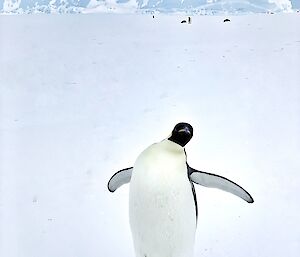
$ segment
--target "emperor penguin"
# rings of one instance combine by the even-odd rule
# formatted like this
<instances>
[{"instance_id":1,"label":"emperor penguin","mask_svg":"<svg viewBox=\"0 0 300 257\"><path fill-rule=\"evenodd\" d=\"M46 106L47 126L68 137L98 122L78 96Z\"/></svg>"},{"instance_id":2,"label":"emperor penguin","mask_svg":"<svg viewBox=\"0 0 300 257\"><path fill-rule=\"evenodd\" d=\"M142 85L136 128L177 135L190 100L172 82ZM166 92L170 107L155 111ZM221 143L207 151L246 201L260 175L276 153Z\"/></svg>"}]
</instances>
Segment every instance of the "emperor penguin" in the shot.
<instances>
[{"instance_id":1,"label":"emperor penguin","mask_svg":"<svg viewBox=\"0 0 300 257\"><path fill-rule=\"evenodd\" d=\"M108 183L108 189L112 193L122 185L130 182L129 203L129 218L136 257L192 257L193 253L198 214L197 201L193 182L194 183L207 187L217 188L231 193L243 199L249 203L253 203L254 201L250 194L240 186L227 178L217 175L197 170L188 165L184 146L189 142L193 135L193 129L190 124L181 122L175 126L170 136L162 141L151 145L142 152L137 158L133 167L126 168L119 171L112 176Z\"/></svg>"}]
</instances>

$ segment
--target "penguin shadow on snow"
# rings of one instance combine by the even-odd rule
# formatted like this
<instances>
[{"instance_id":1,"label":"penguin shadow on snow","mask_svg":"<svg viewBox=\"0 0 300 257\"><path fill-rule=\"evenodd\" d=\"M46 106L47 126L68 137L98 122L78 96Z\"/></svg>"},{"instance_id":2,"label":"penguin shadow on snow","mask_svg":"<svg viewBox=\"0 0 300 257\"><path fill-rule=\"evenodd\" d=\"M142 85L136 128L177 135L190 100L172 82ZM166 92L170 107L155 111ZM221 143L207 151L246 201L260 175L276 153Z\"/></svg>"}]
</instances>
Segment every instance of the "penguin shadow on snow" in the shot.
<instances>
[{"instance_id":1,"label":"penguin shadow on snow","mask_svg":"<svg viewBox=\"0 0 300 257\"><path fill-rule=\"evenodd\" d=\"M163 257L167 256L178 257L193 257L193 252L198 215L198 210L197 199L194 184L201 185L205 187L221 189L237 196L249 203L253 203L254 201L251 195L242 187L236 183L222 176L215 174L201 171L191 167L187 162L187 154L184 147L191 139L193 135L193 128L190 124L181 122L175 126L170 136L160 142L153 144L147 148L138 156L134 166L123 169L115 173L110 179L108 183L108 189L111 193L115 191L124 184L130 183L129 202L129 212L130 224L136 257Z\"/></svg>"}]
</instances>

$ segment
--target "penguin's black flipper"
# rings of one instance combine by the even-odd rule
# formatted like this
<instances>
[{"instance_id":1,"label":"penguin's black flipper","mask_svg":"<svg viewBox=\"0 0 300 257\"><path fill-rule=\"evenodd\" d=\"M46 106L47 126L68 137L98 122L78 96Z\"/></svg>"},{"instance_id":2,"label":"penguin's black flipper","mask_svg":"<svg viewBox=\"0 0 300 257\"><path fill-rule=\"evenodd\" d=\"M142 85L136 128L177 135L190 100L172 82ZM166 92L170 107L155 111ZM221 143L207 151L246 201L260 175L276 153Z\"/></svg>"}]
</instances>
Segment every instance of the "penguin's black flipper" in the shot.
<instances>
[{"instance_id":1,"label":"penguin's black flipper","mask_svg":"<svg viewBox=\"0 0 300 257\"><path fill-rule=\"evenodd\" d=\"M197 184L207 187L213 188L217 188L233 194L243 199L249 203L253 203L254 201L251 195L244 189L240 186L234 182L224 177L215 174L209 173L204 172L196 170L188 166L188 173L191 181Z\"/></svg>"},{"instance_id":2,"label":"penguin's black flipper","mask_svg":"<svg viewBox=\"0 0 300 257\"><path fill-rule=\"evenodd\" d=\"M131 179L133 167L128 168L124 169L123 169L115 173L110 179L107 186L108 186L108 190L111 192L113 192L123 185L124 184L129 183Z\"/></svg>"}]
</instances>

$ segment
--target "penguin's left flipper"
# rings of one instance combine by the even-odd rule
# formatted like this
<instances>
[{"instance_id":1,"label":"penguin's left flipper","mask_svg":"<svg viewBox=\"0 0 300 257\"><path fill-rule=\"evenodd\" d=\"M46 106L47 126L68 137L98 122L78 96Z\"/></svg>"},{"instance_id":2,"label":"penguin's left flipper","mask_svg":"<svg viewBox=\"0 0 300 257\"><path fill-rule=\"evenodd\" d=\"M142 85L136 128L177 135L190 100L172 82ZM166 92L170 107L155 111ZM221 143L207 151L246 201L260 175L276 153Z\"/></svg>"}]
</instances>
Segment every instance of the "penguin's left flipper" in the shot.
<instances>
[{"instance_id":1,"label":"penguin's left flipper","mask_svg":"<svg viewBox=\"0 0 300 257\"><path fill-rule=\"evenodd\" d=\"M254 201L251 195L244 189L240 186L234 182L224 177L215 174L199 171L188 166L188 170L189 176L191 181L197 184L207 187L220 189L227 192L231 193L241 198L249 203L253 203Z\"/></svg>"},{"instance_id":2,"label":"penguin's left flipper","mask_svg":"<svg viewBox=\"0 0 300 257\"><path fill-rule=\"evenodd\" d=\"M113 192L123 185L124 184L129 183L131 179L133 167L128 168L124 169L123 169L115 173L110 179L107 186L108 186L108 190L111 192Z\"/></svg>"}]
</instances>

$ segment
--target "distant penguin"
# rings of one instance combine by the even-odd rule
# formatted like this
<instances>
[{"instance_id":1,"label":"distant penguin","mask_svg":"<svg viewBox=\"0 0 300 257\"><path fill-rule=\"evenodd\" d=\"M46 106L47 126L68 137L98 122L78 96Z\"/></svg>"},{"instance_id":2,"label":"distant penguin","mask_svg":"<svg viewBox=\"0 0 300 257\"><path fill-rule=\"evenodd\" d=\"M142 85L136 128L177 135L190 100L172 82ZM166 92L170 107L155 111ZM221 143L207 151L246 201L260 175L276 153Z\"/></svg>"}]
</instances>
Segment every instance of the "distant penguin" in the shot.
<instances>
[{"instance_id":1,"label":"distant penguin","mask_svg":"<svg viewBox=\"0 0 300 257\"><path fill-rule=\"evenodd\" d=\"M197 206L197 201L193 183L208 187L218 188L231 193L241 198L250 203L254 201L249 193L240 186L226 178L213 174L199 171L189 166L186 159L185 145L189 142L193 135L193 129L191 125L187 123L178 123L174 128L170 136L161 142L153 144L144 150L138 157L133 167L127 168L119 171L112 176L108 183L108 188L112 193L122 185L130 182L129 209L130 224L132 233L136 257L193 257L194 244L198 213Z\"/></svg>"},{"instance_id":2,"label":"distant penguin","mask_svg":"<svg viewBox=\"0 0 300 257\"><path fill-rule=\"evenodd\" d=\"M186 20L182 20L181 23L186 23L187 21Z\"/></svg>"},{"instance_id":3,"label":"distant penguin","mask_svg":"<svg viewBox=\"0 0 300 257\"><path fill-rule=\"evenodd\" d=\"M231 20L227 18L222 21L224 22L230 22Z\"/></svg>"}]
</instances>

